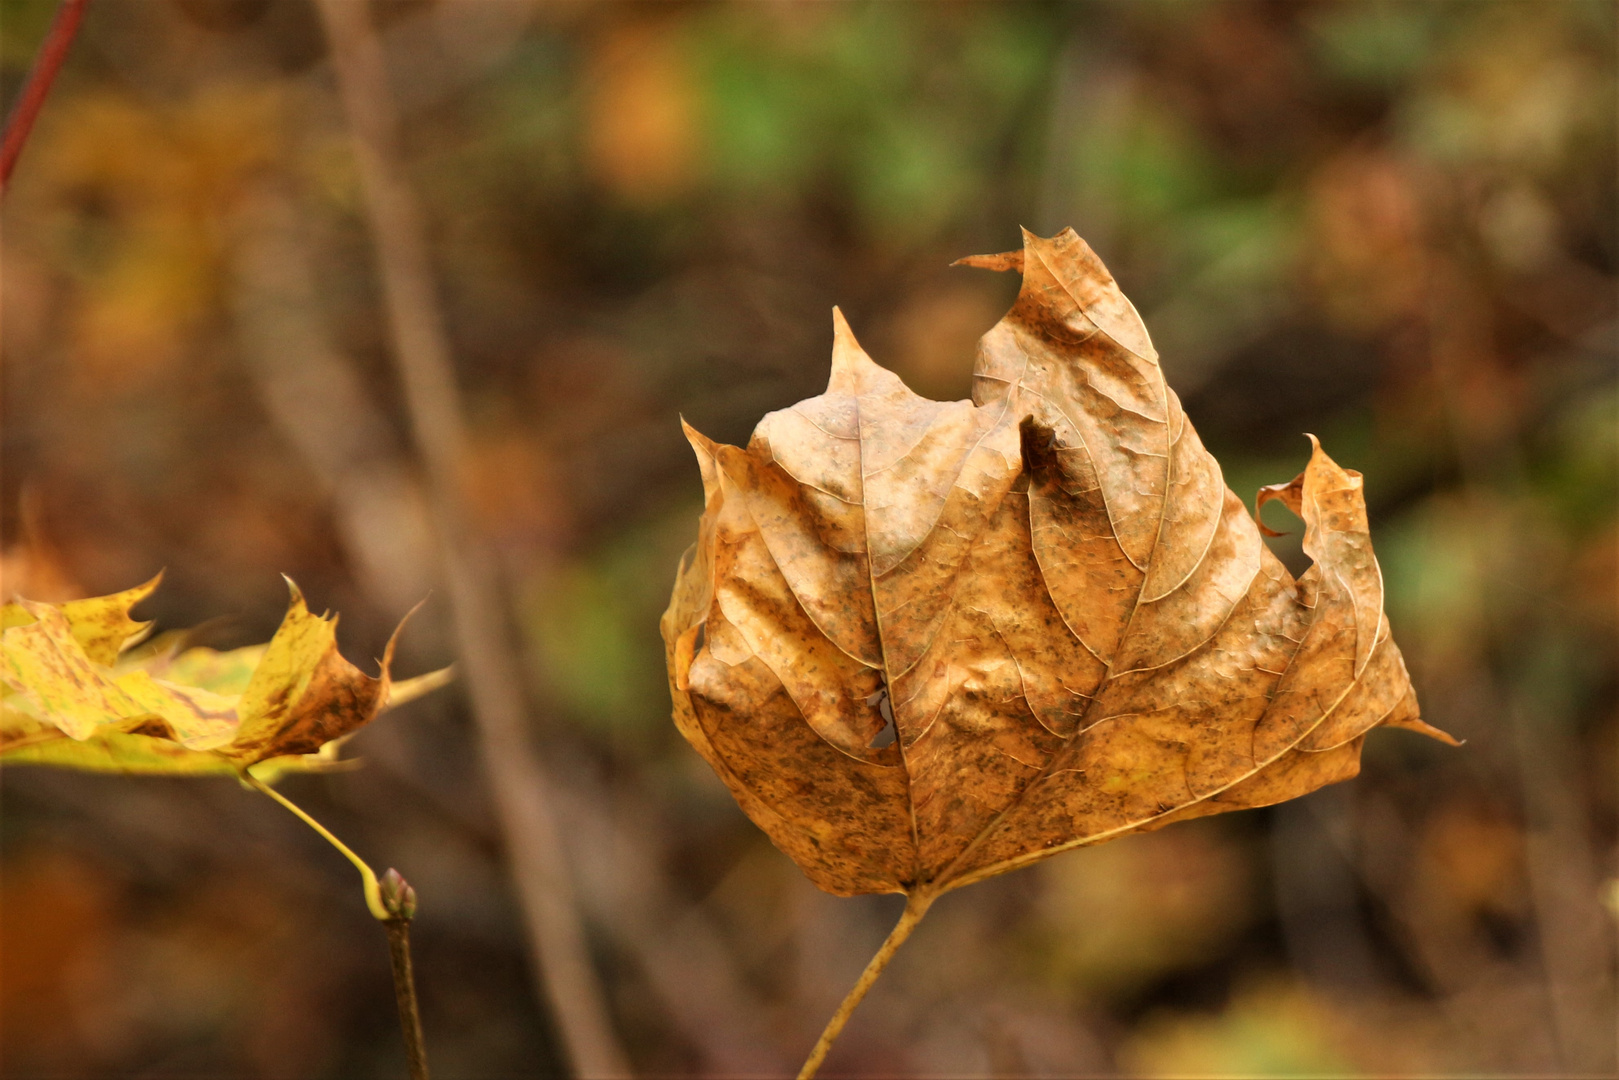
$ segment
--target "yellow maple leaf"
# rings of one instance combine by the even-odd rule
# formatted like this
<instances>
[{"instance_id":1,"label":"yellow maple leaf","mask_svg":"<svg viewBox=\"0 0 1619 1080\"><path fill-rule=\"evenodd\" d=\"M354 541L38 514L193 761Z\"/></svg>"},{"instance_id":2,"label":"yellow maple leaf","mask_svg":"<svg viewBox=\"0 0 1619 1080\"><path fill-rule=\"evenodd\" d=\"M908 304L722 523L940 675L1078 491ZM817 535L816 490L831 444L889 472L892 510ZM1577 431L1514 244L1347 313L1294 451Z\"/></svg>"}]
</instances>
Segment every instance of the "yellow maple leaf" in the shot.
<instances>
[{"instance_id":1,"label":"yellow maple leaf","mask_svg":"<svg viewBox=\"0 0 1619 1080\"><path fill-rule=\"evenodd\" d=\"M336 617L312 614L294 583L288 612L270 643L228 651L194 648L119 662L120 655L143 639L150 626L130 618L130 610L156 588L157 579L113 595L52 605L19 600L0 609L0 763L51 765L99 771L191 775L234 775L250 768L263 781L291 772L329 769L337 765L337 742L387 709L445 684L450 668L396 684L389 670L399 630L389 640L378 677L369 677L341 656L335 642Z\"/></svg>"}]
</instances>

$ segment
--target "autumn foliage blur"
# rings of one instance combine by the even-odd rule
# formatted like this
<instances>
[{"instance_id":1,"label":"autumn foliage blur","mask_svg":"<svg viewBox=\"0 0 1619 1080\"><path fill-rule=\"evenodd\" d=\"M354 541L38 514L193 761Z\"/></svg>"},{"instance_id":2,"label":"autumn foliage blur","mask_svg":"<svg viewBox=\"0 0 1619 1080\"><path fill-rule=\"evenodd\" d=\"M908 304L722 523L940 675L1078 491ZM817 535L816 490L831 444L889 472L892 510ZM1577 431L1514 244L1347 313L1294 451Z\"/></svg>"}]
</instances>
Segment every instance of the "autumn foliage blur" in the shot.
<instances>
[{"instance_id":1,"label":"autumn foliage blur","mask_svg":"<svg viewBox=\"0 0 1619 1080\"><path fill-rule=\"evenodd\" d=\"M1611 1074L1619 693L1615 7L1599 2L639 4L396 0L375 4L469 412L468 508L497 555L528 672L535 738L560 790L582 908L622 1041L647 1074L766 1074L790 1069L896 915L894 899L822 896L744 817L671 725L656 623L702 495L677 419L739 444L761 414L821 390L837 302L872 355L928 397L965 397L975 341L1009 304L1016 279L946 268L951 259L1075 226L1139 308L1188 414L1240 495L1300 471L1312 431L1365 477L1390 617L1429 721L1469 741L1459 752L1405 738L1369 743L1361 778L1282 807L1210 819L1068 855L942 900L845 1034L826 1071L877 1075ZM391 369L359 185L317 18L305 0L97 0L14 175L3 209L3 590L45 600L108 593L168 571L142 615L171 630L232 610L197 639L222 649L268 638L284 608L283 571L320 607L340 609L349 659L375 658L403 610L439 585L426 502ZM345 866L277 809L220 781L123 780L11 769L0 795L0 1047L5 1075L393 1076L401 1071L384 965ZM352 844L405 872L422 896L415 938L429 1045L441 1076L555 1071L463 703L454 691L406 707L350 744L364 769L284 785ZM10 103L55 3L4 0L0 85ZM402 645L401 666L426 671L451 659L446 610L434 599ZM1271 506L1275 551L1299 572L1298 524Z\"/></svg>"}]
</instances>

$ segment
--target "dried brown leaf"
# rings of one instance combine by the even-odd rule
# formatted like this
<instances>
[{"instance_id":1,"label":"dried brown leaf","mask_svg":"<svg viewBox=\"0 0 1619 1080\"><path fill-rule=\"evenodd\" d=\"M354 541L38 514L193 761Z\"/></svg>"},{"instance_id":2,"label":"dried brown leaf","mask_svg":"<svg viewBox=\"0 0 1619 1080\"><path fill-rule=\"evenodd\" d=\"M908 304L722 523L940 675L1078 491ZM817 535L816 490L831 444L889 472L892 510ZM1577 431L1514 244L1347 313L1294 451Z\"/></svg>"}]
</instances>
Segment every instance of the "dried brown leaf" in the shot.
<instances>
[{"instance_id":1,"label":"dried brown leaf","mask_svg":"<svg viewBox=\"0 0 1619 1080\"><path fill-rule=\"evenodd\" d=\"M1317 444L1301 477L1260 494L1281 499L1306 521L1305 551L1315 563L1297 582L1273 555L1168 388L1143 322L1091 249L1070 230L1047 240L1026 233L1024 252L962 259L968 265L1025 271L1016 304L980 341L972 401L924 400L867 357L838 312L828 391L763 419L746 449L715 443L686 428L702 469L707 506L662 623L677 726L727 784L744 810L823 890L933 895L1074 848L1191 817L1280 802L1356 774L1363 736L1376 725L1409 727L1448 739L1420 721L1414 694L1383 610L1383 581L1370 544L1360 475L1337 466ZM898 739L883 743L890 716Z\"/></svg>"}]
</instances>

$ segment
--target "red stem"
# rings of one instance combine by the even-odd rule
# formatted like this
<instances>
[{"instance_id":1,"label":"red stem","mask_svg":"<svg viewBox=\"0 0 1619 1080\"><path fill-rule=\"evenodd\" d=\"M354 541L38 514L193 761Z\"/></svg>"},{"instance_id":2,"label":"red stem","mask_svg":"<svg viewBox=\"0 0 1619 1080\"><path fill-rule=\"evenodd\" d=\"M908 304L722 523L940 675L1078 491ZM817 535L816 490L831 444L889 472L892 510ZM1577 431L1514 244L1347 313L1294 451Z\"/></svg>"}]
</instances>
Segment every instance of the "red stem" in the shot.
<instances>
[{"instance_id":1,"label":"red stem","mask_svg":"<svg viewBox=\"0 0 1619 1080\"><path fill-rule=\"evenodd\" d=\"M8 184L13 168L47 95L75 37L89 0L62 0L49 31L36 56L18 101L6 123L0 147L0 191Z\"/></svg>"}]
</instances>

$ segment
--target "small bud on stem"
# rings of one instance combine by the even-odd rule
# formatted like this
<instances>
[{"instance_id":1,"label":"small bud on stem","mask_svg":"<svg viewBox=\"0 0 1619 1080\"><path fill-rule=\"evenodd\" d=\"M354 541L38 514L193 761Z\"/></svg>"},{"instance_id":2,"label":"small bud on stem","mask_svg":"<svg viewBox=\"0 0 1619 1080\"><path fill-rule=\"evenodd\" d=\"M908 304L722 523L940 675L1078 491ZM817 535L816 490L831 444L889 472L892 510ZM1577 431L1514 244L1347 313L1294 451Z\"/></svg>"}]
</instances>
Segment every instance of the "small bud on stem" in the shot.
<instances>
[{"instance_id":1,"label":"small bud on stem","mask_svg":"<svg viewBox=\"0 0 1619 1080\"><path fill-rule=\"evenodd\" d=\"M416 893L413 888L395 868L389 868L379 880L379 890L383 905L393 918L408 921L414 918L417 907Z\"/></svg>"}]
</instances>

